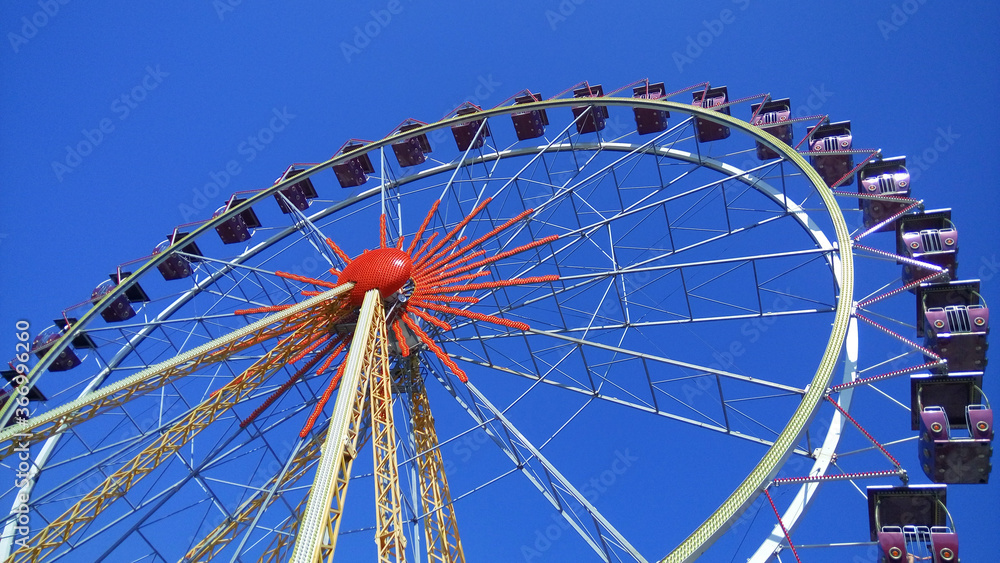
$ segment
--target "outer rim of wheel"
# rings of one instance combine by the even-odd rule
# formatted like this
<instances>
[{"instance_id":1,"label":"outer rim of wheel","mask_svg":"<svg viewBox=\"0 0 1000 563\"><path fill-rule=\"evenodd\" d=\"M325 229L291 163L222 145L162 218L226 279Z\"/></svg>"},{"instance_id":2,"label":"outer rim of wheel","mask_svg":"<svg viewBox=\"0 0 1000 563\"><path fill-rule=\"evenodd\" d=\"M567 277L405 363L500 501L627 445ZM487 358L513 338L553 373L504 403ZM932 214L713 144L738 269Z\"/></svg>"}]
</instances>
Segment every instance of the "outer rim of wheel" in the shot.
<instances>
[{"instance_id":1,"label":"outer rim of wheel","mask_svg":"<svg viewBox=\"0 0 1000 563\"><path fill-rule=\"evenodd\" d=\"M707 519L662 560L669 562L692 561L707 549L727 528L763 491L790 455L797 441L813 418L828 388L845 340L853 308L854 276L852 242L846 222L834 195L816 170L795 150L764 130L732 116L692 105L666 101L654 101L632 98L603 97L555 99L490 109L473 114L478 119L518 112L587 105L619 106L672 111L719 123L738 130L776 152L802 172L822 199L833 225L840 259L834 261L834 274L839 280L840 290L829 340L816 371L799 405L778 437L747 477ZM355 157L357 152L335 157L261 191L227 212L209 220L193 230L187 237L196 241L202 234L286 187ZM166 259L171 252L165 251L156 255L134 271L130 277L96 303L50 349L61 350L108 305L135 282ZM471 116L462 115L421 126L365 145L366 152L378 150L395 142L468 121ZM40 360L29 373L30 384L34 384L57 356L50 353ZM9 402L0 412L0 421L10 416L13 402Z\"/></svg>"}]
</instances>

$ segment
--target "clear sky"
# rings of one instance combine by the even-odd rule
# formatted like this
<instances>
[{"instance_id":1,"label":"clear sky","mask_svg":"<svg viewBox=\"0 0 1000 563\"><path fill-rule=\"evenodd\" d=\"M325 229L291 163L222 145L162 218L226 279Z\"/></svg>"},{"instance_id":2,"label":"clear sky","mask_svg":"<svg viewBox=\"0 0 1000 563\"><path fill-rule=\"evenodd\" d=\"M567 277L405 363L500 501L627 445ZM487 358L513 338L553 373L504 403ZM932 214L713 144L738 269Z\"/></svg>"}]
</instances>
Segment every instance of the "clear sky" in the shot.
<instances>
[{"instance_id":1,"label":"clear sky","mask_svg":"<svg viewBox=\"0 0 1000 563\"><path fill-rule=\"evenodd\" d=\"M65 307L84 301L117 263L145 256L178 224L207 217L235 190L266 187L292 162L324 161L349 137L379 139L406 117L434 121L466 99L490 107L525 87L550 96L584 79L613 88L647 77L674 90L705 81L728 85L734 98L768 92L838 120L851 119L859 144L908 157L916 195L933 208L950 207L961 234L961 278L982 278L986 302L1000 304L997 193L990 148L997 122L1000 5L990 1L951 3L940 0L805 2L740 0L670 3L564 0L479 2L386 0L334 4L313 0L282 4L250 0L198 0L181 4L66 0L7 0L0 7L0 97L0 345L13 354L15 321L26 319L36 331L49 325ZM1000 550L1000 488L995 475L991 485L955 487L948 492L966 562L987 561ZM853 499L849 507L818 515L819 521L868 520L862 504ZM641 488L621 497L654 522L662 509L642 503ZM843 552L811 551L805 561L842 561ZM826 542L866 541L864 533L837 533ZM985 393L1000 398L1000 389L987 371ZM720 463L730 453L716 450L704 463ZM691 464L682 445L672 455Z\"/></svg>"}]
</instances>

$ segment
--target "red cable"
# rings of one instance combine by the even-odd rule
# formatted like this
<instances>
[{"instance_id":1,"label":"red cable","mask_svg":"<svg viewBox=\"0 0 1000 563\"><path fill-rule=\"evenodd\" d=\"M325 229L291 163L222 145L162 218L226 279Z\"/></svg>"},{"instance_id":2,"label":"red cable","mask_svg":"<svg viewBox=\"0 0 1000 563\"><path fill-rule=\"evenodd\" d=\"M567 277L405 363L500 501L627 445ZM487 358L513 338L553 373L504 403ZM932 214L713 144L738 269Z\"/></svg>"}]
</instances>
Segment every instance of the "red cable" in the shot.
<instances>
[{"instance_id":1,"label":"red cable","mask_svg":"<svg viewBox=\"0 0 1000 563\"><path fill-rule=\"evenodd\" d=\"M828 395L827 400L831 402L838 411L842 414L850 421L873 443L898 469L901 468L901 464L886 450L884 446L880 443L869 433L852 417L834 400Z\"/></svg>"},{"instance_id":2,"label":"red cable","mask_svg":"<svg viewBox=\"0 0 1000 563\"><path fill-rule=\"evenodd\" d=\"M765 494L778 520L780 526L797 562L801 563L801 561L790 538L789 534L773 501L768 491L765 489Z\"/></svg>"}]
</instances>

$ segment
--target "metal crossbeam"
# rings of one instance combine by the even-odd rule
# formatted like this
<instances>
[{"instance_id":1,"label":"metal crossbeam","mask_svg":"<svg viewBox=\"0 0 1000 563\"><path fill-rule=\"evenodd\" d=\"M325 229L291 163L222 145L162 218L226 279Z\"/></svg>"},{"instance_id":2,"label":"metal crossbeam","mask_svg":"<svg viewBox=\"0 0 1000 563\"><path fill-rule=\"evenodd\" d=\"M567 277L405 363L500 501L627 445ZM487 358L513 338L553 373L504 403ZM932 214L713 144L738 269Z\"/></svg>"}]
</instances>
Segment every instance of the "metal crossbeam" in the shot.
<instances>
[{"instance_id":1,"label":"metal crossbeam","mask_svg":"<svg viewBox=\"0 0 1000 563\"><path fill-rule=\"evenodd\" d=\"M264 552L259 560L259 563L285 563L288 559L286 555L288 551L293 545L293 541L297 536L298 526L305 509L309 496L303 498L290 517L286 519L281 529L273 533L273 537L268 549Z\"/></svg>"},{"instance_id":2,"label":"metal crossbeam","mask_svg":"<svg viewBox=\"0 0 1000 563\"><path fill-rule=\"evenodd\" d=\"M293 485L304 475L309 467L321 454L322 434L316 433L305 445L297 450L287 466L287 470L283 470L274 476L235 512L232 517L225 520L210 532L185 555L184 563L192 563L211 560L243 531L260 512L267 509L276 497L271 493Z\"/></svg>"},{"instance_id":3,"label":"metal crossbeam","mask_svg":"<svg viewBox=\"0 0 1000 563\"><path fill-rule=\"evenodd\" d=\"M467 401L444 375L435 370L433 374L474 420L478 426L482 426L494 441L522 473L566 520L570 525L603 561L634 561L645 563L645 559L628 541L586 498L573 484L569 482L539 450L470 382L463 387L469 392ZM499 425L499 429L493 429L493 424ZM527 452L527 458L521 452Z\"/></svg>"}]
</instances>

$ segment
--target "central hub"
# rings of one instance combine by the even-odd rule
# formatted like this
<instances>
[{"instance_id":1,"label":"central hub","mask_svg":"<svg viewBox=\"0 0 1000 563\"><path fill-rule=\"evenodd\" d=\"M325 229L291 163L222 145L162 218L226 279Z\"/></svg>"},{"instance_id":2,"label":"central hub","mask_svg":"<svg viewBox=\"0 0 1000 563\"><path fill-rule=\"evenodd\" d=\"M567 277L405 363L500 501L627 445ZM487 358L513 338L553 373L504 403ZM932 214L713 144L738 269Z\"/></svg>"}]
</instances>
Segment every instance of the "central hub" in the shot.
<instances>
[{"instance_id":1,"label":"central hub","mask_svg":"<svg viewBox=\"0 0 1000 563\"><path fill-rule=\"evenodd\" d=\"M349 282L354 282L356 286L348 293L348 301L354 306L361 306L365 293L372 289L378 289L382 298L385 299L401 289L410 278L413 266L411 257L404 251L394 248L380 248L366 251L349 263L343 270L338 279L338 283Z\"/></svg>"}]
</instances>

